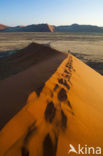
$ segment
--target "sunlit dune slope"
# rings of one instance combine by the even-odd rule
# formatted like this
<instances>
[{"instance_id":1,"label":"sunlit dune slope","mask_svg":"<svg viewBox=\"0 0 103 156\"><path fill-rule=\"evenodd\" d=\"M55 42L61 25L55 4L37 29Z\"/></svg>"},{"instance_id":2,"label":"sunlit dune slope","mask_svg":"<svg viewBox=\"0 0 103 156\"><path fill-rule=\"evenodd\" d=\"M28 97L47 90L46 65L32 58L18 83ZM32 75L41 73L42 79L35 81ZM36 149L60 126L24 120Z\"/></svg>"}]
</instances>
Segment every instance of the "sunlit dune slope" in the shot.
<instances>
[{"instance_id":1,"label":"sunlit dune slope","mask_svg":"<svg viewBox=\"0 0 103 156\"><path fill-rule=\"evenodd\" d=\"M103 147L103 123L102 125L103 119L103 98L102 94L103 88L103 77L92 69L79 60L70 54L62 63L57 70L45 84L44 88L41 88L40 95L37 95L35 91L30 94L28 98L26 106L15 116L11 119L1 131L0 134L0 156L29 156L27 155L34 156L68 156L69 144L73 144L75 148L78 144L92 146L98 146Z\"/></svg>"}]
</instances>

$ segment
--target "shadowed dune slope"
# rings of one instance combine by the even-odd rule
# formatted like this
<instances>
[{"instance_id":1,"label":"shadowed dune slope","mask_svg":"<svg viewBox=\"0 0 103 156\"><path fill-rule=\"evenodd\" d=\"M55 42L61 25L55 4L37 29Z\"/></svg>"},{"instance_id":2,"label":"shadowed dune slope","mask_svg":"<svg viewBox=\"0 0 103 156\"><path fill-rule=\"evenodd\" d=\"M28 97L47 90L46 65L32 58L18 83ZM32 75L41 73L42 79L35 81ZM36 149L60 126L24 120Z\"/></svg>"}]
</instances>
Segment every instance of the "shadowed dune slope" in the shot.
<instances>
[{"instance_id":1,"label":"shadowed dune slope","mask_svg":"<svg viewBox=\"0 0 103 156\"><path fill-rule=\"evenodd\" d=\"M47 47L47 46L35 43L32 43L25 48L20 50L15 54L12 55L7 58L6 58L1 61L0 62L0 78L1 80L6 78L12 75L22 71L35 64L39 63L52 57L55 57L57 55L61 55L59 54L61 53L56 50L51 48L52 47ZM62 55L66 55L67 54L60 54Z\"/></svg>"},{"instance_id":2,"label":"shadowed dune slope","mask_svg":"<svg viewBox=\"0 0 103 156\"><path fill-rule=\"evenodd\" d=\"M32 43L27 47L21 50L17 53L5 59L1 62L2 68L1 66L0 74L3 78L6 77L10 77L0 81L0 129L4 126L7 121L10 120L25 104L28 96L34 89L38 95L41 89L52 74L56 71L58 67L65 58L66 58L67 54L61 53L55 50L50 48L43 45Z\"/></svg>"},{"instance_id":3,"label":"shadowed dune slope","mask_svg":"<svg viewBox=\"0 0 103 156\"><path fill-rule=\"evenodd\" d=\"M79 60L70 54L62 63L57 70L50 78L45 84L41 91L39 96L34 90L29 96L26 105L20 111L17 115L12 118L0 132L0 155L3 156L13 156L11 155L20 156L28 155L33 156L68 156L69 144L73 144L76 148L78 144L92 146L93 147L99 146L103 148L103 123L102 125L103 119L103 98L102 94L103 88L103 77L92 69ZM69 155L73 156L73 152Z\"/></svg>"}]
</instances>

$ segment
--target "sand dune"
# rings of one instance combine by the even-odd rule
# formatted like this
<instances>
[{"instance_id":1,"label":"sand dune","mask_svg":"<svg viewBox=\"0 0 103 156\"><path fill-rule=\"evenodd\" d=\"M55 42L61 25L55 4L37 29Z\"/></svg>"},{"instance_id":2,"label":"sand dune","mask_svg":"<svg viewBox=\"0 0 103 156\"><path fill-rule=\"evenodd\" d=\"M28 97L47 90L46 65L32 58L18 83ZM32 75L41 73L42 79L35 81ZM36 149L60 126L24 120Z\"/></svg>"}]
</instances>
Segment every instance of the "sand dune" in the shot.
<instances>
[{"instance_id":1,"label":"sand dune","mask_svg":"<svg viewBox=\"0 0 103 156\"><path fill-rule=\"evenodd\" d=\"M46 46L35 43L32 43L26 47L25 48L18 51L17 53L6 58L1 61L0 62L0 79L4 79L13 75L14 74L21 72L35 64L38 64L44 61L44 60L48 60L50 58L54 57L61 55L65 57L66 55L57 51L57 50L51 48Z\"/></svg>"},{"instance_id":2,"label":"sand dune","mask_svg":"<svg viewBox=\"0 0 103 156\"><path fill-rule=\"evenodd\" d=\"M61 62L65 59L67 55L59 52L46 46L33 43L27 47L21 50L16 54L5 59L1 62L2 66L0 72L0 76L3 78L7 78L5 79L0 81L0 129L4 126L7 121L11 119L25 104L28 96L31 92L35 90L38 94L40 89L49 78L57 69Z\"/></svg>"},{"instance_id":3,"label":"sand dune","mask_svg":"<svg viewBox=\"0 0 103 156\"><path fill-rule=\"evenodd\" d=\"M9 27L8 26L1 24L0 25L0 31L5 29Z\"/></svg>"},{"instance_id":4,"label":"sand dune","mask_svg":"<svg viewBox=\"0 0 103 156\"><path fill-rule=\"evenodd\" d=\"M68 156L69 144L75 145L75 147L79 144L91 146L99 146L103 148L103 134L102 136L103 126L102 122L103 120L103 98L102 94L103 88L103 77L92 69L79 60L70 54L61 64L53 75L49 79L41 89L38 95L35 89L29 96L25 106L12 118L0 132L0 155L3 156L22 156L26 155L35 156ZM73 153L69 154L72 156Z\"/></svg>"},{"instance_id":5,"label":"sand dune","mask_svg":"<svg viewBox=\"0 0 103 156\"><path fill-rule=\"evenodd\" d=\"M56 27L48 24L31 24L33 25L21 26L20 25L13 27L4 27L4 25L0 25L0 32L54 32L55 28Z\"/></svg>"}]
</instances>

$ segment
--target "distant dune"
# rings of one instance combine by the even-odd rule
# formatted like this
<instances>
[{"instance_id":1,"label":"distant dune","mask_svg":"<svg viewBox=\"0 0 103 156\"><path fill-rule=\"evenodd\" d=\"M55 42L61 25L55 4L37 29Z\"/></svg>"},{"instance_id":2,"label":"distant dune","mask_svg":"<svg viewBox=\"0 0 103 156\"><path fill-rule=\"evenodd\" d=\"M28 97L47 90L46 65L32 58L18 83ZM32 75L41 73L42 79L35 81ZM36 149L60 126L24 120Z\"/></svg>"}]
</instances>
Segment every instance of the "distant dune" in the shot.
<instances>
[{"instance_id":1,"label":"distant dune","mask_svg":"<svg viewBox=\"0 0 103 156\"><path fill-rule=\"evenodd\" d=\"M55 26L47 24L34 24L25 26L7 27L9 28L5 27L4 28L0 30L0 32L72 32L87 33L103 33L103 27L96 26L92 25L81 25L77 24L67 25Z\"/></svg>"},{"instance_id":2,"label":"distant dune","mask_svg":"<svg viewBox=\"0 0 103 156\"><path fill-rule=\"evenodd\" d=\"M23 26L9 27L2 30L2 32L54 32L54 27L50 25L46 24L36 24L38 25L31 24L33 25Z\"/></svg>"},{"instance_id":3,"label":"distant dune","mask_svg":"<svg viewBox=\"0 0 103 156\"><path fill-rule=\"evenodd\" d=\"M49 30L52 32L56 31L55 30L55 27L50 25L48 25Z\"/></svg>"},{"instance_id":4,"label":"distant dune","mask_svg":"<svg viewBox=\"0 0 103 156\"><path fill-rule=\"evenodd\" d=\"M2 96L2 102L0 102L2 105L0 114L4 114L2 118L3 121L4 117L7 123L7 111L11 114L8 114L9 118L13 116L13 117L3 128L0 132L0 156L22 156L26 155L37 156L68 156L69 146L71 143L76 149L78 144L90 146L95 147L99 146L103 149L103 123L102 125L103 117L103 97L102 93L103 89L103 77L95 71L74 56L70 54L68 56L64 54L58 52L58 54L54 55L54 50L48 48L41 45L34 45L39 47L35 54L39 53L41 61L43 56L42 53L46 53L49 57L35 65L25 71L13 76L1 83L2 85L0 88ZM27 95L27 91L29 95L24 107L18 111L16 115L12 112L23 102L22 97ZM29 60L29 47L26 50L28 51L28 55L26 55ZM44 50L40 54L39 52L39 48ZM44 84L40 83L43 79L45 79ZM21 57L25 54L21 53ZM39 89L37 86L38 82L39 84ZM69 155L73 156L73 152ZM29 86L29 92L28 90L27 86ZM16 101L13 100L16 98ZM31 54L30 58L32 58ZM24 60L26 59L24 56ZM45 78L43 77L48 76Z\"/></svg>"},{"instance_id":5,"label":"distant dune","mask_svg":"<svg viewBox=\"0 0 103 156\"><path fill-rule=\"evenodd\" d=\"M1 24L0 25L0 31L4 30L4 29L8 28L8 26Z\"/></svg>"}]
</instances>

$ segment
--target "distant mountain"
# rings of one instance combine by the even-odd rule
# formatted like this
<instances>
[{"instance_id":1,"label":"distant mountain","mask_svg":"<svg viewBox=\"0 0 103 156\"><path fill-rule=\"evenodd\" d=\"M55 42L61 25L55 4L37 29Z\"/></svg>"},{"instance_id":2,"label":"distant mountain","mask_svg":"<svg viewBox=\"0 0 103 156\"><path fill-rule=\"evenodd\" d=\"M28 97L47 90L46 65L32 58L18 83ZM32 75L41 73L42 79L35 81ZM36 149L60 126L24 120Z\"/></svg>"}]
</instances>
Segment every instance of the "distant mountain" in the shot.
<instances>
[{"instance_id":1,"label":"distant mountain","mask_svg":"<svg viewBox=\"0 0 103 156\"><path fill-rule=\"evenodd\" d=\"M0 25L0 31L4 30L4 29L8 28L8 26L1 24Z\"/></svg>"},{"instance_id":2,"label":"distant mountain","mask_svg":"<svg viewBox=\"0 0 103 156\"><path fill-rule=\"evenodd\" d=\"M78 32L83 33L81 32L87 33L91 32L98 33L103 33L103 27L101 27L90 25L83 25L75 24L63 26L54 26L47 24L36 24L38 25L33 24L31 25L23 26L9 27L4 25L0 25L0 32Z\"/></svg>"},{"instance_id":3,"label":"distant mountain","mask_svg":"<svg viewBox=\"0 0 103 156\"><path fill-rule=\"evenodd\" d=\"M54 27L50 25L46 24L40 24L36 25L32 24L33 25L23 26L9 27L1 31L4 32L54 32Z\"/></svg>"},{"instance_id":4,"label":"distant mountain","mask_svg":"<svg viewBox=\"0 0 103 156\"><path fill-rule=\"evenodd\" d=\"M65 26L59 26L55 27L55 31L58 32L99 32L97 33L102 32L103 32L103 27L94 26L90 25L81 25L77 24L73 24L71 25L67 26L69 25Z\"/></svg>"}]
</instances>

